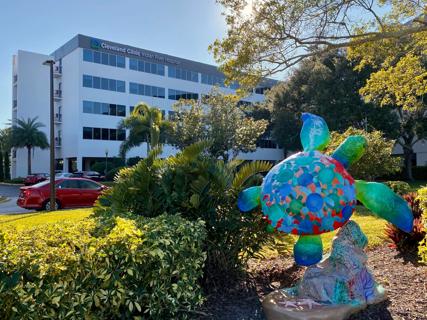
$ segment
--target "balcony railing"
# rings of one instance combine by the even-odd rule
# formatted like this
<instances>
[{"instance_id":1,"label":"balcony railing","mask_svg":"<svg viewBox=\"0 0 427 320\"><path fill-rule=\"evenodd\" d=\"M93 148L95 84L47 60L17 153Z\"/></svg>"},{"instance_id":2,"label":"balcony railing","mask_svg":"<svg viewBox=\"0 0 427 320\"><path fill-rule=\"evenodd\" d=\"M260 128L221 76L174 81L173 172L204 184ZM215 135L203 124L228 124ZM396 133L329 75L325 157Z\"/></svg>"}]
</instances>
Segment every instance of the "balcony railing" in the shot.
<instances>
[{"instance_id":1,"label":"balcony railing","mask_svg":"<svg viewBox=\"0 0 427 320\"><path fill-rule=\"evenodd\" d=\"M62 68L63 67L59 66L54 65L53 68L53 70L54 76L58 77L62 75Z\"/></svg>"},{"instance_id":2,"label":"balcony railing","mask_svg":"<svg viewBox=\"0 0 427 320\"><path fill-rule=\"evenodd\" d=\"M55 137L55 147L59 148L59 146L60 148L62 144L62 140L61 137Z\"/></svg>"},{"instance_id":3,"label":"balcony railing","mask_svg":"<svg viewBox=\"0 0 427 320\"><path fill-rule=\"evenodd\" d=\"M57 89L55 90L54 91L54 98L61 99L62 97L62 90Z\"/></svg>"},{"instance_id":4,"label":"balcony railing","mask_svg":"<svg viewBox=\"0 0 427 320\"><path fill-rule=\"evenodd\" d=\"M56 113L55 116L55 122L59 122L58 123L62 122L62 114L60 113Z\"/></svg>"}]
</instances>

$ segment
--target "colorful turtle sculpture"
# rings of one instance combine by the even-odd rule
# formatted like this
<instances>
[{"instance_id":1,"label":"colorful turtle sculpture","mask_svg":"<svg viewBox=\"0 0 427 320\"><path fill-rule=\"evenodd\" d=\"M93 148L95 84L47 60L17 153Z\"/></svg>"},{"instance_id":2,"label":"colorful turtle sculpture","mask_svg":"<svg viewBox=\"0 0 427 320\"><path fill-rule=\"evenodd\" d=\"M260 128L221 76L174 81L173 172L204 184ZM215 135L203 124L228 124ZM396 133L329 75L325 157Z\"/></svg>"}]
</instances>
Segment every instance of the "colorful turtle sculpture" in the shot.
<instances>
[{"instance_id":1,"label":"colorful turtle sculpture","mask_svg":"<svg viewBox=\"0 0 427 320\"><path fill-rule=\"evenodd\" d=\"M297 264L308 266L318 263L322 258L322 241L319 234L333 231L341 227L350 219L358 200L367 208L380 217L385 219L404 231L411 232L413 224L413 216L406 202L384 184L353 179L346 169L361 157L367 145L366 139L362 136L349 136L330 157L320 152L326 148L330 140L329 130L323 118L309 113L304 113L302 117L303 125L300 135L303 151L289 157L273 167L264 178L262 185L249 188L241 192L238 199L238 206L241 211L249 211L261 204L262 211L269 224L269 229L300 236L294 247L294 257Z\"/></svg>"}]
</instances>

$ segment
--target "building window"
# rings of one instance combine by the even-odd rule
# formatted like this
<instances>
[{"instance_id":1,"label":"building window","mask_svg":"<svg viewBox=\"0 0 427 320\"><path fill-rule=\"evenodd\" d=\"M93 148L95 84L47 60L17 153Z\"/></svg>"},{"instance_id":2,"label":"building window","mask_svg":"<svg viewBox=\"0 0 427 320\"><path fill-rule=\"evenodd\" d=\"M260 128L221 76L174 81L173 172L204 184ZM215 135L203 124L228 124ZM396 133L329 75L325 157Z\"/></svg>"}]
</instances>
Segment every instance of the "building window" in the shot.
<instances>
[{"instance_id":1,"label":"building window","mask_svg":"<svg viewBox=\"0 0 427 320\"><path fill-rule=\"evenodd\" d=\"M194 93L188 92L172 89L168 89L168 98L171 100L190 99L197 100L199 96L197 93Z\"/></svg>"},{"instance_id":2,"label":"building window","mask_svg":"<svg viewBox=\"0 0 427 320\"><path fill-rule=\"evenodd\" d=\"M113 104L104 103L89 101L84 100L83 103L83 113L99 114L104 115L116 116L125 117L126 115L126 107L125 105Z\"/></svg>"},{"instance_id":3,"label":"building window","mask_svg":"<svg viewBox=\"0 0 427 320\"><path fill-rule=\"evenodd\" d=\"M113 140L124 141L126 138L126 131L122 129L97 128L89 127L83 127L83 139L88 140Z\"/></svg>"},{"instance_id":4,"label":"building window","mask_svg":"<svg viewBox=\"0 0 427 320\"><path fill-rule=\"evenodd\" d=\"M262 148L275 149L277 148L277 144L273 141L269 139L261 139L257 141L256 145L258 148Z\"/></svg>"},{"instance_id":5,"label":"building window","mask_svg":"<svg viewBox=\"0 0 427 320\"><path fill-rule=\"evenodd\" d=\"M164 99L165 97L165 88L147 85L130 82L129 85L129 91L132 95L133 94L148 96L155 97Z\"/></svg>"},{"instance_id":6,"label":"building window","mask_svg":"<svg viewBox=\"0 0 427 320\"><path fill-rule=\"evenodd\" d=\"M163 76L165 75L165 66L162 64L152 63L137 59L130 58L129 61L129 68L132 70L143 72L160 75Z\"/></svg>"},{"instance_id":7,"label":"building window","mask_svg":"<svg viewBox=\"0 0 427 320\"><path fill-rule=\"evenodd\" d=\"M177 68L175 67L169 66L168 69L168 76L172 78L175 78L190 81L195 82L199 82L198 77L198 72L196 72L184 69Z\"/></svg>"},{"instance_id":8,"label":"building window","mask_svg":"<svg viewBox=\"0 0 427 320\"><path fill-rule=\"evenodd\" d=\"M123 56L105 53L88 49L84 48L86 49L83 49L83 60L87 62L89 62L107 65L115 67L124 68L125 68L125 57Z\"/></svg>"},{"instance_id":9,"label":"building window","mask_svg":"<svg viewBox=\"0 0 427 320\"><path fill-rule=\"evenodd\" d=\"M120 92L125 92L125 81L104 78L87 75L83 75L83 87L85 87L106 90Z\"/></svg>"}]
</instances>

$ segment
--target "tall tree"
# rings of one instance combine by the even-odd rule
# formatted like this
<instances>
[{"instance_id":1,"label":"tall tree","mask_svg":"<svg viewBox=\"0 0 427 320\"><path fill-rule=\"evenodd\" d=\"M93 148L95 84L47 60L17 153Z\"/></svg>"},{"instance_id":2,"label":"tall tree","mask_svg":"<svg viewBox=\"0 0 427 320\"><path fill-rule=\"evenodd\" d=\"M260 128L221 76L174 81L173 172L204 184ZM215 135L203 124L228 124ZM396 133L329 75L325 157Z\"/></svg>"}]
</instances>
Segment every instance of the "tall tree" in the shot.
<instances>
[{"instance_id":1,"label":"tall tree","mask_svg":"<svg viewBox=\"0 0 427 320\"><path fill-rule=\"evenodd\" d=\"M365 69L362 73L354 70L355 64L346 59L344 50L324 54L319 57L314 57L303 61L288 80L276 86L267 94L265 104L272 113L272 128L273 136L278 143L287 150L293 151L301 148L299 136L301 123L300 118L302 112L309 112L321 115L327 122L332 131L344 132L347 128L353 127L370 131L377 129L385 132L388 137L393 138L397 136L396 128L398 127L397 118L390 108L380 108L371 103L366 103L360 98L359 91L363 86L369 76L369 70Z\"/></svg>"},{"instance_id":2,"label":"tall tree","mask_svg":"<svg viewBox=\"0 0 427 320\"><path fill-rule=\"evenodd\" d=\"M45 125L37 121L38 117L30 119L29 117L27 120L21 119L17 119L16 124L12 126L12 146L16 148L27 148L27 172L29 176L31 173L31 151L35 148L45 149L49 147L49 144L45 133L38 129L45 126Z\"/></svg>"},{"instance_id":3,"label":"tall tree","mask_svg":"<svg viewBox=\"0 0 427 320\"><path fill-rule=\"evenodd\" d=\"M4 175L3 173L4 180L10 180L10 154L12 146L12 129L13 128L10 127L0 130L0 149L3 153L3 161Z\"/></svg>"},{"instance_id":4,"label":"tall tree","mask_svg":"<svg viewBox=\"0 0 427 320\"><path fill-rule=\"evenodd\" d=\"M413 181L412 168L413 147L419 140L427 138L427 32L423 32L395 39L385 39L372 43L367 43L352 47L349 51L349 58L357 62L356 69L361 70L367 67L374 69L364 87L359 90L366 102L373 102L384 108L392 108L399 119L397 142L403 148L406 178Z\"/></svg>"},{"instance_id":5,"label":"tall tree","mask_svg":"<svg viewBox=\"0 0 427 320\"><path fill-rule=\"evenodd\" d=\"M423 0L390 0L346 0L324 1L266 0L216 0L223 5L228 28L226 37L221 40L216 40L210 47L216 59L221 65L221 69L229 79L239 81L242 85L252 86L262 77L268 76L285 70L297 64L304 59L332 50L369 43L374 43L382 39L398 39L406 35L414 34L427 30L427 21L422 18L422 14L426 14L427 2ZM404 23L411 20L415 23Z\"/></svg>"},{"instance_id":6,"label":"tall tree","mask_svg":"<svg viewBox=\"0 0 427 320\"><path fill-rule=\"evenodd\" d=\"M158 146L163 141L164 141L170 129L170 125L169 121L164 120L160 109L154 107L150 107L148 104L142 103L138 103L130 115L121 121L119 125L119 129L129 129L129 134L126 139L120 146L120 153L123 158L129 150L140 145L145 141L147 144L147 155L152 147Z\"/></svg>"},{"instance_id":7,"label":"tall tree","mask_svg":"<svg viewBox=\"0 0 427 320\"><path fill-rule=\"evenodd\" d=\"M265 120L255 120L251 117L247 115L239 104L239 97L234 95L228 95L221 93L218 88L214 88L208 95L199 100L181 100L173 106L176 112L173 122L174 133L170 141L174 145L180 148L183 148L197 141L204 140L210 140L211 144L209 150L212 156L221 158L226 161L237 156L239 152L248 152L256 150L256 143L259 137L265 132L268 122Z\"/></svg>"}]
</instances>

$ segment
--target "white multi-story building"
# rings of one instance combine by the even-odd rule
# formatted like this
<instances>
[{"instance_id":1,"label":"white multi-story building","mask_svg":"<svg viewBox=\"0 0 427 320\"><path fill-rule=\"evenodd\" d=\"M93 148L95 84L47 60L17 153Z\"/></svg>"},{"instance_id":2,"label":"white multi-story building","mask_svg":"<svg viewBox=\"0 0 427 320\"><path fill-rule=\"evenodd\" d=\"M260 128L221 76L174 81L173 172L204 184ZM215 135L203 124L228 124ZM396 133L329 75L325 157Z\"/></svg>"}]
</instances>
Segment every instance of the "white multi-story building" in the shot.
<instances>
[{"instance_id":1,"label":"white multi-story building","mask_svg":"<svg viewBox=\"0 0 427 320\"><path fill-rule=\"evenodd\" d=\"M118 157L120 143L125 139L126 131L116 129L119 122L130 113L134 105L142 101L162 109L166 117L171 115L173 104L181 98L200 98L202 94L208 94L213 86L219 84L224 92L232 93L235 89L223 86L224 75L214 66L112 42L93 38L81 35L77 35L50 55L42 54L19 50L13 58L13 86L12 120L38 117L38 121L46 126L40 129L49 137L50 75L48 66L42 64L52 58L56 61L54 68L55 138L57 168L67 171L88 170L93 163L107 157ZM254 152L240 155L243 159L281 160L284 152L269 141L261 141L261 147ZM27 171L27 153L23 148L12 151L12 177L26 176ZM32 172L49 172L49 151L36 148L33 152ZM255 102L264 100L264 90L274 84L275 80L265 80L264 84L243 100L250 102ZM128 152L127 157L146 156L146 147L142 145ZM166 145L164 149L164 157L177 151L173 147Z\"/></svg>"}]
</instances>

